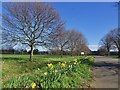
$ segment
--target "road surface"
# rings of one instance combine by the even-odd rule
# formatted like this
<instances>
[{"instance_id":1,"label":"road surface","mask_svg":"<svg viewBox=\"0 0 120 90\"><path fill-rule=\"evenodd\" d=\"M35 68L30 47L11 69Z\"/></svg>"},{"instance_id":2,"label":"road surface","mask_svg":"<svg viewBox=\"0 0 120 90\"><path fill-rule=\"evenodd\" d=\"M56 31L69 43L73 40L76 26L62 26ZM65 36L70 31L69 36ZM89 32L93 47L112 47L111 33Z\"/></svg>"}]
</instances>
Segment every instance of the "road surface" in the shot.
<instances>
[{"instance_id":1,"label":"road surface","mask_svg":"<svg viewBox=\"0 0 120 90\"><path fill-rule=\"evenodd\" d=\"M93 83L91 84L93 88L118 88L119 87L120 89L120 85L118 85L118 79L120 79L118 76L119 72L118 74L118 69L120 66L119 62L118 64L118 59L115 59L107 57L100 56L96 56L96 58L93 69L94 77Z\"/></svg>"}]
</instances>

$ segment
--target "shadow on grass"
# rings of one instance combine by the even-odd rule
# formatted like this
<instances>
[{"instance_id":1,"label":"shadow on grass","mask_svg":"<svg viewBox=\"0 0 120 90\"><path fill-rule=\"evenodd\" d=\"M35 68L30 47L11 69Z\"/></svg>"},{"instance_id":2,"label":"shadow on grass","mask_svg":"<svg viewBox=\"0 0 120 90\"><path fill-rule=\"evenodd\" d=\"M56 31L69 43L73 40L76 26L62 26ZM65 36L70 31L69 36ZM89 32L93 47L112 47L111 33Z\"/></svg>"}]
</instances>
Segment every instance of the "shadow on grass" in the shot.
<instances>
[{"instance_id":1,"label":"shadow on grass","mask_svg":"<svg viewBox=\"0 0 120 90\"><path fill-rule=\"evenodd\" d=\"M2 57L2 60L24 60L29 61L29 56L24 57L20 56L22 57L16 57L18 56L14 57L10 56L11 57ZM33 62L38 60L41 59L42 59L42 60L51 58L52 57L48 56L42 55L44 56L33 56ZM55 55L53 59L56 58L60 58L56 56Z\"/></svg>"},{"instance_id":2,"label":"shadow on grass","mask_svg":"<svg viewBox=\"0 0 120 90\"><path fill-rule=\"evenodd\" d=\"M3 57L2 60L24 60L24 58L20 58L10 57Z\"/></svg>"},{"instance_id":3,"label":"shadow on grass","mask_svg":"<svg viewBox=\"0 0 120 90\"><path fill-rule=\"evenodd\" d=\"M30 67L30 65L34 67L40 67L41 68L45 66L49 63L56 64L61 61L51 61L53 60L48 61L47 58L49 58L48 56L45 61L43 58L46 56L42 56L42 58L40 58L41 60L37 59L39 58L34 58L33 56L33 61L30 62L29 59L29 57L24 57L20 56L22 57L2 57L2 60L5 61L15 61L17 64L18 65L28 68L26 67ZM31 68L32 68L32 67L31 66Z\"/></svg>"},{"instance_id":4,"label":"shadow on grass","mask_svg":"<svg viewBox=\"0 0 120 90\"><path fill-rule=\"evenodd\" d=\"M24 61L18 61L17 63L20 67L21 65L25 72L28 72L32 70L33 72L33 70L37 70L37 68L43 69L42 68L47 66L48 63L56 64L60 62L61 61L38 61L40 62L34 61L30 62L28 61L22 60Z\"/></svg>"}]
</instances>

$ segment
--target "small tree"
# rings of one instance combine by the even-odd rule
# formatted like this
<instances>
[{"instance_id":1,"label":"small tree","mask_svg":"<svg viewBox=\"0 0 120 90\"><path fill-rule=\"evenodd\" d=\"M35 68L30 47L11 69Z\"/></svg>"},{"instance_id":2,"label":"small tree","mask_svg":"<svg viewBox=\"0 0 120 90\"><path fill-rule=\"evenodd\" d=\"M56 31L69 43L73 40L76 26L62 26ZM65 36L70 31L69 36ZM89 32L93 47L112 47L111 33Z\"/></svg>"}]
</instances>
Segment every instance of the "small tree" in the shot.
<instances>
[{"instance_id":1,"label":"small tree","mask_svg":"<svg viewBox=\"0 0 120 90\"><path fill-rule=\"evenodd\" d=\"M78 40L81 36L81 35L78 31L74 30L71 30L69 34L69 36L70 36L68 45L71 56L73 55L74 52L75 54L75 49L78 42Z\"/></svg>"},{"instance_id":2,"label":"small tree","mask_svg":"<svg viewBox=\"0 0 120 90\"><path fill-rule=\"evenodd\" d=\"M19 42L23 44L27 44L30 48L30 57L29 61L31 61L32 60L33 50L35 46L40 46L45 45L46 41L46 40L54 31L59 29L63 24L59 17L58 13L56 12L54 8L46 3L41 3L43 2L37 3L39 2L35 3L34 2L30 3L26 2L22 3L23 2L16 3L18 2L9 3L5 2L4 4L3 2L2 22L2 31L3 29L2 37L4 45L6 43L10 44L11 43L15 43L17 44Z\"/></svg>"}]
</instances>

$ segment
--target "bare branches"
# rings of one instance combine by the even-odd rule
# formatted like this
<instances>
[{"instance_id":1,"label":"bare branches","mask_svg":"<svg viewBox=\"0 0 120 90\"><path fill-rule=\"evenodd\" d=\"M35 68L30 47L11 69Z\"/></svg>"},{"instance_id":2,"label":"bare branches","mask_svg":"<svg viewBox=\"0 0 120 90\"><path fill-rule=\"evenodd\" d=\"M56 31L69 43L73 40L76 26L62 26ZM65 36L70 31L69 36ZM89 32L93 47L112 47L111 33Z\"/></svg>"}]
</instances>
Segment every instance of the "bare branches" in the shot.
<instances>
[{"instance_id":1,"label":"bare branches","mask_svg":"<svg viewBox=\"0 0 120 90\"><path fill-rule=\"evenodd\" d=\"M108 54L112 48L117 48L118 52L118 56L120 57L120 29L118 28L119 29L114 29L112 30L106 35L101 39L102 45L101 43L102 47L105 47L103 48L107 49Z\"/></svg>"},{"instance_id":2,"label":"bare branches","mask_svg":"<svg viewBox=\"0 0 120 90\"><path fill-rule=\"evenodd\" d=\"M27 3L28 2L20 3L15 3L17 2L11 3L6 3L8 2L4 3L3 4L3 11L4 11L2 15L3 20L2 23L3 24L2 29L5 34L6 32L6 35L4 34L7 38L2 38L7 41L10 40L15 42L19 42L27 44L33 49L35 46L40 45L40 46L45 44L44 43L46 39L49 35L56 30L57 30L62 27L63 24L58 14L53 7L49 5L46 3ZM9 36L8 34L9 32ZM32 50L31 51L32 53Z\"/></svg>"},{"instance_id":3,"label":"bare branches","mask_svg":"<svg viewBox=\"0 0 120 90\"><path fill-rule=\"evenodd\" d=\"M47 43L46 47L50 49L51 50L57 51L56 53L62 54L61 55L61 57L64 51L69 51L72 56L74 52L74 55L80 55L80 52L83 51L88 52L87 48L86 50L87 46L86 39L84 37L81 33L75 30L65 30L64 28L60 30L59 30L53 34L53 35L49 37L49 41L48 42L50 43ZM88 54L87 52L86 54Z\"/></svg>"},{"instance_id":4,"label":"bare branches","mask_svg":"<svg viewBox=\"0 0 120 90\"><path fill-rule=\"evenodd\" d=\"M110 55L110 50L112 47L112 42L113 44L111 37L111 35L109 33L102 38L100 44L101 42L102 47L104 47L107 51L108 55Z\"/></svg>"}]
</instances>

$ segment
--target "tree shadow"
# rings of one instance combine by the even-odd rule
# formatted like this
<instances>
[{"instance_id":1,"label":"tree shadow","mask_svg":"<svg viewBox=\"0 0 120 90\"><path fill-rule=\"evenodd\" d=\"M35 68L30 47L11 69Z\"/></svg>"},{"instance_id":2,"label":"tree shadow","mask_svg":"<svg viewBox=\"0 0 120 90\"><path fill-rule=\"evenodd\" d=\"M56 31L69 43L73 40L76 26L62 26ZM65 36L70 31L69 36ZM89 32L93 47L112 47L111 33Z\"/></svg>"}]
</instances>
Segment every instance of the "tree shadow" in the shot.
<instances>
[{"instance_id":1,"label":"tree shadow","mask_svg":"<svg viewBox=\"0 0 120 90\"><path fill-rule=\"evenodd\" d=\"M120 64L120 63L114 63L102 61L97 61L99 62L95 62L93 65L94 68L96 69L100 69L99 73L98 71L99 75L98 73L96 77L100 78L103 77L111 76L115 76L119 74Z\"/></svg>"},{"instance_id":2,"label":"tree shadow","mask_svg":"<svg viewBox=\"0 0 120 90\"><path fill-rule=\"evenodd\" d=\"M117 63L113 63L102 61L98 61L100 62L96 62L92 65L95 67L109 67L114 68L112 67L119 68L120 68L120 63L115 64Z\"/></svg>"},{"instance_id":3,"label":"tree shadow","mask_svg":"<svg viewBox=\"0 0 120 90\"><path fill-rule=\"evenodd\" d=\"M2 57L2 60L24 60L24 58L20 57L22 58L18 57L20 58L14 57Z\"/></svg>"},{"instance_id":4,"label":"tree shadow","mask_svg":"<svg viewBox=\"0 0 120 90\"><path fill-rule=\"evenodd\" d=\"M33 61L31 62L23 60L24 61L21 61L17 62L17 64L23 67L29 68L30 70L34 70L38 68L42 69L42 68L46 67L48 63L56 64L60 62L61 61L40 61L42 62Z\"/></svg>"}]
</instances>

